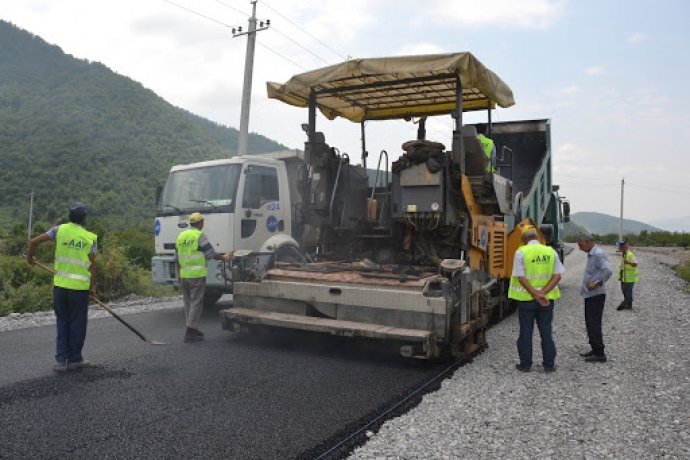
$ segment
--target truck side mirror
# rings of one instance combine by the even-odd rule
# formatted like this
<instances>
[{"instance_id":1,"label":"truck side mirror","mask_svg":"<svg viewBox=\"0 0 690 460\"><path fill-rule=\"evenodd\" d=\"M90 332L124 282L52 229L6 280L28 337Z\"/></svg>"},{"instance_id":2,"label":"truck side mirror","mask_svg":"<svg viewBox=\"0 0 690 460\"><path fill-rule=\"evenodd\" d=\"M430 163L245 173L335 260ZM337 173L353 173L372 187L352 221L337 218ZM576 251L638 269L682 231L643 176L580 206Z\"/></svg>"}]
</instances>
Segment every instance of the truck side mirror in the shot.
<instances>
[{"instance_id":1,"label":"truck side mirror","mask_svg":"<svg viewBox=\"0 0 690 460\"><path fill-rule=\"evenodd\" d=\"M158 205L162 194L163 189L163 185L159 183L159 184L156 185L155 194L155 204Z\"/></svg>"},{"instance_id":2,"label":"truck side mirror","mask_svg":"<svg viewBox=\"0 0 690 460\"><path fill-rule=\"evenodd\" d=\"M250 172L245 175L245 181L243 203L242 207L252 209L256 209L260 208L261 194L261 174Z\"/></svg>"},{"instance_id":3,"label":"truck side mirror","mask_svg":"<svg viewBox=\"0 0 690 460\"><path fill-rule=\"evenodd\" d=\"M570 206L569 202L565 201L567 202L563 202L563 213L564 217L563 218L564 222L570 222Z\"/></svg>"}]
</instances>

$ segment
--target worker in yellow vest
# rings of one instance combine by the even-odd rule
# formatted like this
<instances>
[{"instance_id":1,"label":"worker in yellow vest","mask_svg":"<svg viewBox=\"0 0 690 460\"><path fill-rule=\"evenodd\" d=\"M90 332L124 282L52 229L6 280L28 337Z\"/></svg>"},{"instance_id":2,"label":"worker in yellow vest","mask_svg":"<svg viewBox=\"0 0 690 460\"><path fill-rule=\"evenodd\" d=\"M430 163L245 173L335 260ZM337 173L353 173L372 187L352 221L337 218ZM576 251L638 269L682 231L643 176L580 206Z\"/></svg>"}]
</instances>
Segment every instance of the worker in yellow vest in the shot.
<instances>
[{"instance_id":1,"label":"worker in yellow vest","mask_svg":"<svg viewBox=\"0 0 690 460\"><path fill-rule=\"evenodd\" d=\"M77 202L69 206L69 222L52 228L47 232L34 238L30 242L26 257L28 263L33 266L36 262L34 255L38 245L53 239L56 243L55 248L53 303L57 327L56 362L54 369L57 373L88 367L91 363L83 358L82 353L87 327L89 297L95 297L95 275L94 262L97 249L97 236L84 228L88 209L81 203Z\"/></svg>"},{"instance_id":2,"label":"worker in yellow vest","mask_svg":"<svg viewBox=\"0 0 690 460\"><path fill-rule=\"evenodd\" d=\"M536 229L530 225L523 229L522 240L524 244L516 251L508 293L508 297L517 301L518 306L520 330L517 345L520 363L515 366L519 371L526 372L531 371L533 350L532 339L535 320L540 331L544 371L551 372L555 370L556 347L553 339L552 326L554 307L554 300L560 298L558 284L565 270L554 249L550 247L539 243Z\"/></svg>"},{"instance_id":3,"label":"worker in yellow vest","mask_svg":"<svg viewBox=\"0 0 690 460\"><path fill-rule=\"evenodd\" d=\"M208 272L207 261L212 259L226 261L230 261L230 254L217 254L203 233L204 219L200 213L196 212L190 215L189 221L191 228L182 232L178 237L176 244L176 262L178 274L178 282L182 290L186 321L186 330L184 342L193 342L203 340L204 334L198 330L198 324L203 308L206 280Z\"/></svg>"},{"instance_id":4,"label":"worker in yellow vest","mask_svg":"<svg viewBox=\"0 0 690 460\"><path fill-rule=\"evenodd\" d=\"M622 256L620 262L618 278L621 283L621 289L624 299L616 310L632 309L633 295L633 289L635 284L639 279L638 263L636 258L632 251L630 250L626 241L621 241L619 246Z\"/></svg>"},{"instance_id":5,"label":"worker in yellow vest","mask_svg":"<svg viewBox=\"0 0 690 460\"><path fill-rule=\"evenodd\" d=\"M486 136L487 132L487 128L485 124L477 124L476 127L477 133L477 137L488 159L487 166L484 173L488 174L493 173L495 170L496 148L493 140L487 137Z\"/></svg>"}]
</instances>

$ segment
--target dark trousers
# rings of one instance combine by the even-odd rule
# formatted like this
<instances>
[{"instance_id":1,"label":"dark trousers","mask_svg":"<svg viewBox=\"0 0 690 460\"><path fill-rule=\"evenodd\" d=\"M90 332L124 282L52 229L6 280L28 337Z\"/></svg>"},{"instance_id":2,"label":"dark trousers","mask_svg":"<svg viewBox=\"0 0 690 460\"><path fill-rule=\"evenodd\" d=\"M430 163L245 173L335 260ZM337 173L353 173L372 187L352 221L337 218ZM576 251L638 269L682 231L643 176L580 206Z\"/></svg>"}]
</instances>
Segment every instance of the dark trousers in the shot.
<instances>
[{"instance_id":1,"label":"dark trousers","mask_svg":"<svg viewBox=\"0 0 690 460\"><path fill-rule=\"evenodd\" d=\"M595 355L604 355L604 346L602 334L602 318L606 295L604 294L594 296L584 299L585 307L585 321L590 345Z\"/></svg>"},{"instance_id":2,"label":"dark trousers","mask_svg":"<svg viewBox=\"0 0 690 460\"><path fill-rule=\"evenodd\" d=\"M56 361L61 362L79 362L83 360L82 351L86 335L88 314L89 291L73 290L54 286L54 309L57 325L57 334Z\"/></svg>"},{"instance_id":3,"label":"dark trousers","mask_svg":"<svg viewBox=\"0 0 690 460\"><path fill-rule=\"evenodd\" d=\"M540 331L542 352L543 358L543 364L545 368L551 368L555 366L556 348L552 332L552 325L554 306L554 301L551 299L549 307L544 307L535 301L519 301L518 304L520 331L517 346L520 359L520 366L527 369L531 367L533 351L532 341L535 320Z\"/></svg>"},{"instance_id":4,"label":"dark trousers","mask_svg":"<svg viewBox=\"0 0 690 460\"><path fill-rule=\"evenodd\" d=\"M634 282L624 283L626 282L621 282L621 290L624 297L624 299L628 304L632 304L633 300L633 294Z\"/></svg>"}]
</instances>

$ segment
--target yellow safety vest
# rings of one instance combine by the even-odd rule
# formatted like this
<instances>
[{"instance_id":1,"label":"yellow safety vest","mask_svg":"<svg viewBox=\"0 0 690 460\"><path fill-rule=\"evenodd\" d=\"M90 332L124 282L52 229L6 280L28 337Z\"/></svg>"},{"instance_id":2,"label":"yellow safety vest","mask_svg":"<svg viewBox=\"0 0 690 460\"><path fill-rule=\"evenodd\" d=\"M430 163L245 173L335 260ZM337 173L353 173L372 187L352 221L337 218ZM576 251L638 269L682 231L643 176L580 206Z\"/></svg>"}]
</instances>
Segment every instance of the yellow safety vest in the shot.
<instances>
[{"instance_id":1,"label":"yellow safety vest","mask_svg":"<svg viewBox=\"0 0 690 460\"><path fill-rule=\"evenodd\" d=\"M81 225L70 223L60 225L56 237L56 243L54 269L55 270L54 281L55 286L73 290L90 290L91 274L89 270L91 263L89 257L92 248L97 239L97 235L86 230Z\"/></svg>"},{"instance_id":2,"label":"yellow safety vest","mask_svg":"<svg viewBox=\"0 0 690 460\"><path fill-rule=\"evenodd\" d=\"M180 266L180 278L206 278L208 271L206 260L204 253L198 250L198 242L201 231L195 228L191 228L181 233L178 238L176 244L178 255L178 259Z\"/></svg>"},{"instance_id":3,"label":"yellow safety vest","mask_svg":"<svg viewBox=\"0 0 690 460\"><path fill-rule=\"evenodd\" d=\"M618 279L627 283L630 283L639 281L639 275L638 266L634 267L629 265L624 265L622 257L619 264L619 270ZM629 262L634 255L629 249L626 254L626 258Z\"/></svg>"},{"instance_id":4,"label":"yellow safety vest","mask_svg":"<svg viewBox=\"0 0 690 460\"><path fill-rule=\"evenodd\" d=\"M552 248L541 244L528 244L517 249L523 253L525 268L525 277L531 286L538 290L540 290L546 286L554 275L554 257L556 257ZM532 296L520 283L517 277L511 277L508 294L508 297L520 301L529 301L534 300ZM560 292L557 286L545 295L548 300L554 300L560 298Z\"/></svg>"},{"instance_id":5,"label":"yellow safety vest","mask_svg":"<svg viewBox=\"0 0 690 460\"><path fill-rule=\"evenodd\" d=\"M477 136L483 148L488 159L488 164L486 168L486 173L493 173L494 169L492 163L492 153L494 144L493 140L492 140L481 134Z\"/></svg>"}]
</instances>

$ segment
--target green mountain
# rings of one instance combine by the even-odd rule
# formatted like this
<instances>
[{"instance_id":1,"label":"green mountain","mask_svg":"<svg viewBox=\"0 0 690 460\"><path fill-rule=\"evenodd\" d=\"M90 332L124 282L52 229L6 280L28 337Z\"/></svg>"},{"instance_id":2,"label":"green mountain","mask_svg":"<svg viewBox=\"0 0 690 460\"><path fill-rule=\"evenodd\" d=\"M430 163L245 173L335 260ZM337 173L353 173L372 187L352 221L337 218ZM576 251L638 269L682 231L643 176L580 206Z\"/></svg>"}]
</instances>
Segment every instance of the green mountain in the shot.
<instances>
[{"instance_id":1,"label":"green mountain","mask_svg":"<svg viewBox=\"0 0 690 460\"><path fill-rule=\"evenodd\" d=\"M115 73L100 63L77 59L38 37L7 22L0 21L0 197L0 224L5 227L28 219L30 190L35 189L34 217L50 224L64 217L69 202L84 201L93 216L107 224L122 228L143 224L148 226L153 219L155 184L165 178L171 165L231 157L236 153L238 131L207 120L173 106L139 83ZM248 153L256 153L281 150L285 147L263 136L250 134L248 140Z\"/></svg>"},{"instance_id":2,"label":"green mountain","mask_svg":"<svg viewBox=\"0 0 690 460\"><path fill-rule=\"evenodd\" d=\"M613 234L618 235L620 228L620 218L601 213L593 212L579 212L571 215L571 222L576 224L584 228L589 232L594 234L601 235ZM660 229L638 221L627 219L623 219L623 234L638 234L645 229L649 232L661 231Z\"/></svg>"}]
</instances>

